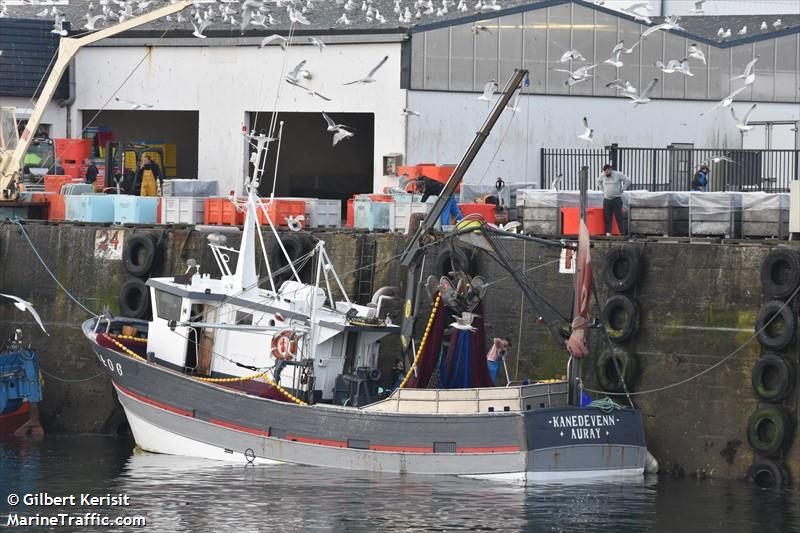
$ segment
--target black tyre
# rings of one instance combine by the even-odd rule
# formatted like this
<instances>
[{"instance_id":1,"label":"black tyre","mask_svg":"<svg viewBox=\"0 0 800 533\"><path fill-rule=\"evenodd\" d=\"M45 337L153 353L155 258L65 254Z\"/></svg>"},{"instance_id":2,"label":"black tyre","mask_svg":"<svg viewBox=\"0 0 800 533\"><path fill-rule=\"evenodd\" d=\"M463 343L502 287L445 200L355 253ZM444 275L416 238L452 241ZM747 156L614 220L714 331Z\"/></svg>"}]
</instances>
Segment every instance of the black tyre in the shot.
<instances>
[{"instance_id":1,"label":"black tyre","mask_svg":"<svg viewBox=\"0 0 800 533\"><path fill-rule=\"evenodd\" d=\"M123 250L123 260L125 271L130 274L137 277L145 277L156 267L159 257L159 252L156 242L156 237L148 234L137 234L126 240Z\"/></svg>"},{"instance_id":2,"label":"black tyre","mask_svg":"<svg viewBox=\"0 0 800 533\"><path fill-rule=\"evenodd\" d=\"M622 294L617 294L610 297L606 302L603 308L602 315L602 319L608 334L612 341L617 342L623 342L629 339L637 332L639 325L639 317L638 306L634 300Z\"/></svg>"},{"instance_id":3,"label":"black tyre","mask_svg":"<svg viewBox=\"0 0 800 533\"><path fill-rule=\"evenodd\" d=\"M785 247L778 247L769 253L762 263L761 270L761 278L764 291L769 297L780 298L785 298L791 295L800 285L800 253L793 249Z\"/></svg>"},{"instance_id":4,"label":"black tyre","mask_svg":"<svg viewBox=\"0 0 800 533\"><path fill-rule=\"evenodd\" d=\"M440 250L436 258L434 270L438 279L451 273L449 272L461 271L468 275L475 275L474 263L472 253L463 248L458 246L443 246Z\"/></svg>"},{"instance_id":5,"label":"black tyre","mask_svg":"<svg viewBox=\"0 0 800 533\"><path fill-rule=\"evenodd\" d=\"M610 248L605 255L605 260L603 276L606 285L610 290L618 292L627 291L634 287L638 280L640 275L642 264L642 259L638 248L630 245L624 245Z\"/></svg>"},{"instance_id":6,"label":"black tyre","mask_svg":"<svg viewBox=\"0 0 800 533\"><path fill-rule=\"evenodd\" d=\"M281 237L281 242L286 251L286 253L293 263L310 251L311 247L308 240L299 235L293 234L283 234ZM277 241L273 247L270 255L273 274L277 269L288 267L288 262ZM284 272L275 276L275 280L276 288L285 281L293 278L291 269L287 268ZM311 261L307 261L301 268L295 266L301 278L305 280L310 267Z\"/></svg>"},{"instance_id":7,"label":"black tyre","mask_svg":"<svg viewBox=\"0 0 800 533\"><path fill-rule=\"evenodd\" d=\"M604 352L599 356L596 369L598 382L603 390L610 392L624 392L625 388L630 391L638 375L638 362L635 354L630 354L623 352ZM625 386L623 387L623 378Z\"/></svg>"},{"instance_id":8,"label":"black tyre","mask_svg":"<svg viewBox=\"0 0 800 533\"><path fill-rule=\"evenodd\" d=\"M138 278L130 278L121 288L118 302L121 316L132 318L147 318L150 308L150 300L149 291L144 281Z\"/></svg>"},{"instance_id":9,"label":"black tyre","mask_svg":"<svg viewBox=\"0 0 800 533\"><path fill-rule=\"evenodd\" d=\"M766 352L754 365L751 376L752 387L756 395L761 401L774 403L783 401L793 392L795 381L794 369L791 363L778 355Z\"/></svg>"},{"instance_id":10,"label":"black tyre","mask_svg":"<svg viewBox=\"0 0 800 533\"><path fill-rule=\"evenodd\" d=\"M788 486L790 481L788 471L780 464L772 460L762 458L755 461L752 466L748 469L746 480L760 488L769 489L780 489Z\"/></svg>"},{"instance_id":11,"label":"black tyre","mask_svg":"<svg viewBox=\"0 0 800 533\"><path fill-rule=\"evenodd\" d=\"M753 449L766 456L772 456L780 452L790 433L790 422L784 411L776 406L764 406L755 411L748 420L747 431L748 442Z\"/></svg>"},{"instance_id":12,"label":"black tyre","mask_svg":"<svg viewBox=\"0 0 800 533\"><path fill-rule=\"evenodd\" d=\"M787 347L794 339L797 326L797 318L790 305L778 300L772 300L764 304L759 311L756 319L755 330L757 333L757 337L761 345L768 350L781 350Z\"/></svg>"}]
</instances>

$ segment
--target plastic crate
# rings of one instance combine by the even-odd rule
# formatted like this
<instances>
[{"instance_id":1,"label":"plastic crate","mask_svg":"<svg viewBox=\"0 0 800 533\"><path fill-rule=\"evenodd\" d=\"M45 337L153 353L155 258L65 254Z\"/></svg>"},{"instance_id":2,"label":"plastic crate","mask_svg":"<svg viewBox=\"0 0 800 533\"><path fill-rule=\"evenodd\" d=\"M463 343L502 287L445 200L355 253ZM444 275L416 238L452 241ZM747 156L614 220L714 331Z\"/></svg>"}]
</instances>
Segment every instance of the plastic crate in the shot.
<instances>
[{"instance_id":1,"label":"plastic crate","mask_svg":"<svg viewBox=\"0 0 800 533\"><path fill-rule=\"evenodd\" d=\"M304 199L273 199L271 202L265 199L260 201L266 209L273 224L277 226L288 226L287 217L297 217L306 213L306 204ZM267 219L263 209L259 208L257 211L258 220L263 225L267 224Z\"/></svg>"},{"instance_id":2,"label":"plastic crate","mask_svg":"<svg viewBox=\"0 0 800 533\"><path fill-rule=\"evenodd\" d=\"M485 221L493 224L496 223L496 215L497 207L493 204L464 203L458 205L464 216L475 214L482 216Z\"/></svg>"},{"instance_id":3,"label":"plastic crate","mask_svg":"<svg viewBox=\"0 0 800 533\"><path fill-rule=\"evenodd\" d=\"M216 197L214 198L206 198L204 205L204 223L210 225L243 225L245 216L244 211L239 211L228 197Z\"/></svg>"},{"instance_id":4,"label":"plastic crate","mask_svg":"<svg viewBox=\"0 0 800 533\"><path fill-rule=\"evenodd\" d=\"M48 199L50 203L48 211L48 220L65 220L65 203L64 196L57 194L51 194Z\"/></svg>"},{"instance_id":5,"label":"plastic crate","mask_svg":"<svg viewBox=\"0 0 800 533\"><path fill-rule=\"evenodd\" d=\"M605 221L603 208L591 207L587 207L586 212L586 224L590 235L605 235ZM580 208L576 207L565 207L561 209L563 223L562 224L562 233L565 235L578 235L579 230L580 212ZM617 236L621 234L615 217L612 216L612 234Z\"/></svg>"},{"instance_id":6,"label":"plastic crate","mask_svg":"<svg viewBox=\"0 0 800 533\"><path fill-rule=\"evenodd\" d=\"M84 159L90 157L92 149L92 140L79 138L66 138L62 139L54 139L56 157L61 159L63 165L78 165L82 164Z\"/></svg>"},{"instance_id":7,"label":"plastic crate","mask_svg":"<svg viewBox=\"0 0 800 533\"><path fill-rule=\"evenodd\" d=\"M115 215L115 197L102 194L83 194L79 195L64 195L65 208L65 219L86 222L106 223L114 221Z\"/></svg>"},{"instance_id":8,"label":"plastic crate","mask_svg":"<svg viewBox=\"0 0 800 533\"><path fill-rule=\"evenodd\" d=\"M62 186L68 183L80 183L80 180L77 180L70 175L46 175L44 181L44 191L56 194L61 194Z\"/></svg>"},{"instance_id":9,"label":"plastic crate","mask_svg":"<svg viewBox=\"0 0 800 533\"><path fill-rule=\"evenodd\" d=\"M90 194L94 192L94 188L92 184L80 183L68 183L63 185L60 191L62 195L68 196L73 195L77 195Z\"/></svg>"},{"instance_id":10,"label":"plastic crate","mask_svg":"<svg viewBox=\"0 0 800 533\"><path fill-rule=\"evenodd\" d=\"M167 197L162 200L161 218L160 222L167 224L203 224L205 212L205 198L179 197Z\"/></svg>"},{"instance_id":11,"label":"plastic crate","mask_svg":"<svg viewBox=\"0 0 800 533\"><path fill-rule=\"evenodd\" d=\"M361 195L355 198L354 207L354 228L359 229L375 230L378 229L388 230L391 226L391 213L392 203L384 201L373 201L368 195Z\"/></svg>"},{"instance_id":12,"label":"plastic crate","mask_svg":"<svg viewBox=\"0 0 800 533\"><path fill-rule=\"evenodd\" d=\"M395 231L400 231L404 233L408 233L412 213L420 213L427 214L432 207L432 204L419 202L400 202L391 204L390 230Z\"/></svg>"},{"instance_id":13,"label":"plastic crate","mask_svg":"<svg viewBox=\"0 0 800 533\"><path fill-rule=\"evenodd\" d=\"M114 199L114 209L113 222L123 224L156 224L159 198L157 197L142 197L130 195L109 195L109 197Z\"/></svg>"},{"instance_id":14,"label":"plastic crate","mask_svg":"<svg viewBox=\"0 0 800 533\"><path fill-rule=\"evenodd\" d=\"M213 197L218 195L218 181L204 181L193 179L168 179L163 181L162 190L163 196L196 197Z\"/></svg>"}]
</instances>

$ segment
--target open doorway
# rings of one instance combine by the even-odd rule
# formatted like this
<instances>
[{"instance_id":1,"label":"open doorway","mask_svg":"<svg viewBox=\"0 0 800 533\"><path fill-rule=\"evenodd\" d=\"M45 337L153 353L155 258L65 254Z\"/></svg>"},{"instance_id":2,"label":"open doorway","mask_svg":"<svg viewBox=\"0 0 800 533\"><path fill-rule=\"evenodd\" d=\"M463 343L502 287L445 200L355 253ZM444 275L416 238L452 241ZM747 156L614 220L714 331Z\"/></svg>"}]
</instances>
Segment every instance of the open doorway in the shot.
<instances>
[{"instance_id":1,"label":"open doorway","mask_svg":"<svg viewBox=\"0 0 800 533\"><path fill-rule=\"evenodd\" d=\"M332 146L333 134L326 130L327 126L321 112L290 112L277 114L278 123L284 121L275 192L276 196L287 197L309 197L345 200L357 193L369 193L373 190L374 134L374 113L329 113L330 118L338 124L350 125L355 136L340 141L336 146ZM275 168L276 144L272 144L268 156L265 174L258 194L268 196L272 191ZM267 112L250 112L250 129L268 132L273 113Z\"/></svg>"}]
</instances>

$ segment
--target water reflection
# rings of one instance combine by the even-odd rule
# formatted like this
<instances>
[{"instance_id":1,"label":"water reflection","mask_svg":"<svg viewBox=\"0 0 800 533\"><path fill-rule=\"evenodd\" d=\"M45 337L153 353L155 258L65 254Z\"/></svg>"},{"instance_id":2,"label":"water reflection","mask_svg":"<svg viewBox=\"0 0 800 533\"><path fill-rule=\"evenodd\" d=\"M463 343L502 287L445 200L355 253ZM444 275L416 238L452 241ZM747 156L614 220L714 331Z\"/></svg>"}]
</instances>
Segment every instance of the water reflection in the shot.
<instances>
[{"instance_id":1,"label":"water reflection","mask_svg":"<svg viewBox=\"0 0 800 533\"><path fill-rule=\"evenodd\" d=\"M657 481L653 478L619 483L520 485L443 476L419 476L363 473L292 465L251 466L131 451L132 444L112 437L48 437L38 444L21 441L0 442L0 485L12 492L127 494L132 502L130 509L104 509L107 514L136 514L148 517L147 531L193 532L198 531L411 531L680 531L795 531L800 529L797 492L760 491L738 482L702 481ZM0 503L0 518L9 512L5 500Z\"/></svg>"}]
</instances>

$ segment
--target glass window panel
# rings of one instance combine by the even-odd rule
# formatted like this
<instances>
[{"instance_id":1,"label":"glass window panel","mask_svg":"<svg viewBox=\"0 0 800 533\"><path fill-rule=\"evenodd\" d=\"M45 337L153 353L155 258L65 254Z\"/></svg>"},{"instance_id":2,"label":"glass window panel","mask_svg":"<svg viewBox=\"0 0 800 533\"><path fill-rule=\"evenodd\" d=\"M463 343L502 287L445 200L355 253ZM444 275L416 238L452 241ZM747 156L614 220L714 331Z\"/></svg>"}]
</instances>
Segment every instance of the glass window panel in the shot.
<instances>
[{"instance_id":1,"label":"glass window panel","mask_svg":"<svg viewBox=\"0 0 800 533\"><path fill-rule=\"evenodd\" d=\"M756 78L752 88L753 90L752 99L762 101L773 101L774 97L775 69L775 47L776 41L771 39L754 43L754 54L760 58L754 67Z\"/></svg>"},{"instance_id":2,"label":"glass window panel","mask_svg":"<svg viewBox=\"0 0 800 533\"><path fill-rule=\"evenodd\" d=\"M706 56L708 65L709 79L709 100L720 100L728 95L730 91L730 70L731 48L721 49L715 46L709 46Z\"/></svg>"},{"instance_id":3,"label":"glass window panel","mask_svg":"<svg viewBox=\"0 0 800 533\"><path fill-rule=\"evenodd\" d=\"M545 8L524 13L525 28L524 33L524 67L529 70L530 85L530 91L536 93L546 93L545 84L548 76L547 67L547 12Z\"/></svg>"},{"instance_id":4,"label":"glass window panel","mask_svg":"<svg viewBox=\"0 0 800 533\"><path fill-rule=\"evenodd\" d=\"M567 51L571 49L571 4L564 4L547 8L548 16L548 69L547 94L568 94L568 85L565 83L569 75L563 72L555 72L555 69L574 70L580 67L582 63L573 62L560 63L559 59Z\"/></svg>"},{"instance_id":5,"label":"glass window panel","mask_svg":"<svg viewBox=\"0 0 800 533\"><path fill-rule=\"evenodd\" d=\"M156 309L158 317L167 320L180 320L181 316L181 309L182 297L168 293L160 290L156 290Z\"/></svg>"},{"instance_id":6,"label":"glass window panel","mask_svg":"<svg viewBox=\"0 0 800 533\"><path fill-rule=\"evenodd\" d=\"M686 42L685 38L666 32L662 32L665 41L664 46L664 57L663 62L666 64L671 60L681 61L686 55ZM664 98L674 98L683 99L685 95L684 87L688 76L677 72L672 74L663 73L662 80L663 86L662 90Z\"/></svg>"},{"instance_id":7,"label":"glass window panel","mask_svg":"<svg viewBox=\"0 0 800 533\"><path fill-rule=\"evenodd\" d=\"M574 61L571 68L596 64L594 44L594 15L595 11L572 3L572 44L571 48L580 52L587 60L583 62ZM587 81L579 83L571 87L570 94L585 95L591 95L593 88L593 77ZM593 76L597 75L595 68L590 72Z\"/></svg>"},{"instance_id":8,"label":"glass window panel","mask_svg":"<svg viewBox=\"0 0 800 533\"><path fill-rule=\"evenodd\" d=\"M412 56L411 61L411 89L423 89L424 67L424 57L425 33L413 33L411 39Z\"/></svg>"},{"instance_id":9,"label":"glass window panel","mask_svg":"<svg viewBox=\"0 0 800 533\"><path fill-rule=\"evenodd\" d=\"M484 84L492 80L498 80L498 51L499 29L499 19L491 19L483 21L479 21L478 24L487 26L490 32L480 32L475 37L475 53L476 57L475 66L475 90L482 91Z\"/></svg>"},{"instance_id":10,"label":"glass window panel","mask_svg":"<svg viewBox=\"0 0 800 533\"><path fill-rule=\"evenodd\" d=\"M641 87L637 87L640 93L650 83L653 78L659 78L660 82L653 89L649 96L658 98L662 96L665 74L654 64L658 61L665 62L663 56L663 37L666 32L660 31L646 37L640 45L642 57L641 80Z\"/></svg>"},{"instance_id":11,"label":"glass window panel","mask_svg":"<svg viewBox=\"0 0 800 533\"><path fill-rule=\"evenodd\" d=\"M641 61L641 45L637 45L630 54L621 54L620 59L625 66L618 68L617 75L620 80L628 81L635 87L639 89L641 81L640 77ZM641 28L640 24L619 18L619 40L624 41L625 49L630 49L640 40Z\"/></svg>"},{"instance_id":12,"label":"glass window panel","mask_svg":"<svg viewBox=\"0 0 800 533\"><path fill-rule=\"evenodd\" d=\"M595 22L595 38L596 46L595 63L600 63L595 69L593 81L594 95L605 95L612 96L616 94L616 90L612 87L606 87L607 84L618 77L618 71L617 67L603 62L611 57L611 51L618 42L617 29L617 17L597 11ZM626 58L625 54L620 54L620 61L625 62Z\"/></svg>"},{"instance_id":13,"label":"glass window panel","mask_svg":"<svg viewBox=\"0 0 800 533\"><path fill-rule=\"evenodd\" d=\"M502 87L509 78L514 70L521 67L522 63L522 26L523 20L522 13L505 17L501 17L499 21L500 25L500 54L499 75L498 82Z\"/></svg>"},{"instance_id":14,"label":"glass window panel","mask_svg":"<svg viewBox=\"0 0 800 533\"><path fill-rule=\"evenodd\" d=\"M687 48L683 55L687 57L690 66L690 70L694 76L686 78L686 98L691 99L708 99L708 67L702 60L688 57L689 53L688 50L689 46L694 45L703 53L708 62L708 45L687 40L686 43Z\"/></svg>"},{"instance_id":15,"label":"glass window panel","mask_svg":"<svg viewBox=\"0 0 800 533\"><path fill-rule=\"evenodd\" d=\"M474 88L474 38L470 25L465 24L451 27L451 49L450 80L449 84L450 90L457 91L472 91Z\"/></svg>"},{"instance_id":16,"label":"glass window panel","mask_svg":"<svg viewBox=\"0 0 800 533\"><path fill-rule=\"evenodd\" d=\"M776 45L777 50L775 80L775 101L790 102L795 101L800 91L797 90L800 83L797 78L798 74L797 58L798 52L798 38L800 38L800 34L778 38Z\"/></svg>"},{"instance_id":17,"label":"glass window panel","mask_svg":"<svg viewBox=\"0 0 800 533\"><path fill-rule=\"evenodd\" d=\"M743 74L746 66L753 58L753 44L749 44L731 48L732 63L731 61L732 69L731 78ZM752 100L752 86L744 89L736 98L739 100ZM731 80L731 91L743 86L744 79Z\"/></svg>"},{"instance_id":18,"label":"glass window panel","mask_svg":"<svg viewBox=\"0 0 800 533\"><path fill-rule=\"evenodd\" d=\"M425 32L425 50L424 89L447 90L449 77L449 27Z\"/></svg>"}]
</instances>

